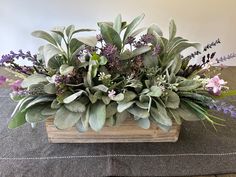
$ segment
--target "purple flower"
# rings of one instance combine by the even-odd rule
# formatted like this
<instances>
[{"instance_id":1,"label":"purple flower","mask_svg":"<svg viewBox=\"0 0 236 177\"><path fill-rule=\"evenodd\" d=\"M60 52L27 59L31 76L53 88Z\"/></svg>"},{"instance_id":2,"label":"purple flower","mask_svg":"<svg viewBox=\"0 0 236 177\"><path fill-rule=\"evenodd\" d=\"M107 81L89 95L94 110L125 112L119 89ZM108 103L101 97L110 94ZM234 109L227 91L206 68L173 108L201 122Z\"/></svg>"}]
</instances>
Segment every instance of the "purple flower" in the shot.
<instances>
[{"instance_id":1,"label":"purple flower","mask_svg":"<svg viewBox=\"0 0 236 177\"><path fill-rule=\"evenodd\" d=\"M31 52L29 51L28 50L25 54L21 49L17 52L19 53L15 53L14 51L10 51L10 53L2 56L1 61L0 59L0 64L4 65L2 64L7 63L13 63L14 61L14 59L18 59L23 58L21 59L26 59L26 58L34 64L38 63L37 59L37 55L31 55Z\"/></svg>"},{"instance_id":2,"label":"purple flower","mask_svg":"<svg viewBox=\"0 0 236 177\"><path fill-rule=\"evenodd\" d=\"M112 59L116 58L117 54L118 54L118 50L117 47L111 44L106 44L106 45L102 50L102 55L106 56L108 59Z\"/></svg>"},{"instance_id":3,"label":"purple flower","mask_svg":"<svg viewBox=\"0 0 236 177\"><path fill-rule=\"evenodd\" d=\"M143 36L142 34L140 41L144 43L145 44L147 44L153 42L154 38L155 37L151 34L144 34Z\"/></svg>"},{"instance_id":4,"label":"purple flower","mask_svg":"<svg viewBox=\"0 0 236 177\"><path fill-rule=\"evenodd\" d=\"M21 86L22 80L16 80L16 81L10 84L9 83L10 88L14 91L18 91L17 92L23 88Z\"/></svg>"},{"instance_id":5,"label":"purple flower","mask_svg":"<svg viewBox=\"0 0 236 177\"><path fill-rule=\"evenodd\" d=\"M0 60L0 64L3 65L5 64L3 63L10 63L14 61L14 57L10 54L5 54L7 55L2 55L2 58Z\"/></svg>"},{"instance_id":6,"label":"purple flower","mask_svg":"<svg viewBox=\"0 0 236 177\"><path fill-rule=\"evenodd\" d=\"M139 41L137 42L135 42L134 45L137 49L138 48L145 46L145 44Z\"/></svg>"},{"instance_id":7,"label":"purple flower","mask_svg":"<svg viewBox=\"0 0 236 177\"><path fill-rule=\"evenodd\" d=\"M229 54L227 56L223 56L219 58L217 58L215 59L217 63L224 62L231 59L236 57L236 53L233 53Z\"/></svg>"},{"instance_id":8,"label":"purple flower","mask_svg":"<svg viewBox=\"0 0 236 177\"><path fill-rule=\"evenodd\" d=\"M14 92L10 93L14 96L27 96L31 94L31 92L27 90L20 90L16 91L12 91Z\"/></svg>"},{"instance_id":9,"label":"purple flower","mask_svg":"<svg viewBox=\"0 0 236 177\"><path fill-rule=\"evenodd\" d=\"M5 84L5 83L7 79L5 76L0 76L0 86L4 84Z\"/></svg>"},{"instance_id":10,"label":"purple flower","mask_svg":"<svg viewBox=\"0 0 236 177\"><path fill-rule=\"evenodd\" d=\"M161 52L161 48L159 44L157 44L153 49L152 55L155 56L159 55Z\"/></svg>"},{"instance_id":11,"label":"purple flower","mask_svg":"<svg viewBox=\"0 0 236 177\"><path fill-rule=\"evenodd\" d=\"M236 118L236 107L232 105L228 105L226 102L216 101L215 103L211 103L208 105L210 109L215 110L219 112L223 112L225 114L230 114L231 117Z\"/></svg>"},{"instance_id":12,"label":"purple flower","mask_svg":"<svg viewBox=\"0 0 236 177\"><path fill-rule=\"evenodd\" d=\"M126 38L125 44L130 44L130 45L134 43L135 42L135 38L131 36L129 36L128 38L127 36L127 40Z\"/></svg>"},{"instance_id":13,"label":"purple flower","mask_svg":"<svg viewBox=\"0 0 236 177\"><path fill-rule=\"evenodd\" d=\"M70 81L70 77L71 79L70 75L65 76L67 75L57 75L56 74L55 79L54 81L56 85L64 84L68 84Z\"/></svg>"}]
</instances>

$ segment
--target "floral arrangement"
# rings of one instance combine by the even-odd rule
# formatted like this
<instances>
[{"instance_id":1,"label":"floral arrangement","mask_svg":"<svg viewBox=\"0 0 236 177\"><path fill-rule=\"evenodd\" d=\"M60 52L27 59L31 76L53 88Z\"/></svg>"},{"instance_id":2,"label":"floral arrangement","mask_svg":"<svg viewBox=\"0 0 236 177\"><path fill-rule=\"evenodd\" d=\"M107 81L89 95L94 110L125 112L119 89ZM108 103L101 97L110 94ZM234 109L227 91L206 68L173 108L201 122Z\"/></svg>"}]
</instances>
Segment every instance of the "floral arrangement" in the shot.
<instances>
[{"instance_id":1,"label":"floral arrangement","mask_svg":"<svg viewBox=\"0 0 236 177\"><path fill-rule=\"evenodd\" d=\"M31 35L48 41L46 45L40 47L37 55L33 55L29 52L24 53L21 49L18 53L13 52L2 56L0 63L19 75L23 80L12 81L3 76L0 77L0 85L10 81L10 87L14 90L10 94L11 99L18 102L9 124L9 128L15 128L29 122L33 127L37 123L45 120L49 117L53 117L55 126L59 129L66 129L74 126L82 133L90 128L96 131L101 130L105 124L112 126L119 125L127 118L131 119L144 129L148 129L153 121L161 130L168 131L174 122L181 124L183 120L190 121L207 121L213 125L222 125L221 119L211 114L208 110L213 109L227 113L236 118L236 108L217 101L218 98L235 95L236 91L228 88L225 81L217 73L217 66L210 70L210 66L234 57L235 54L215 59L215 52L205 54L207 50L218 44L221 40L217 40L203 48L199 43L193 43L176 35L176 25L172 19L169 24L169 37L165 38L160 28L154 24L147 28L136 28L145 16L143 15L138 16L129 24L122 21L121 15L117 15L114 22L98 22L100 32L97 36L81 37L79 33L95 31L91 29L77 29L72 25L53 29L50 33L42 31L35 31ZM189 47L195 47L197 51L187 56L182 56L182 52ZM27 67L16 63L21 59L27 60L33 63ZM193 64L189 61L198 56L202 57L200 62Z\"/></svg>"}]
</instances>

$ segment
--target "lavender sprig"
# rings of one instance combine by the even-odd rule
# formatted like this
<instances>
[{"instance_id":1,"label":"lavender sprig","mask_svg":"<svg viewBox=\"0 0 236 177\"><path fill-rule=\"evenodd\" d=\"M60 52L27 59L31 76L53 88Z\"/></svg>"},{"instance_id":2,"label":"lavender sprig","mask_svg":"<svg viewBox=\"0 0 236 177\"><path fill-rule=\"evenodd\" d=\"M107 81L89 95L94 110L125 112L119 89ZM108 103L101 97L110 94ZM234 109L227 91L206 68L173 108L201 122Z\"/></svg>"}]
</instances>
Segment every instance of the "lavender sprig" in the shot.
<instances>
[{"instance_id":1,"label":"lavender sprig","mask_svg":"<svg viewBox=\"0 0 236 177\"><path fill-rule=\"evenodd\" d=\"M229 60L236 57L236 53L232 53L230 54L226 55L228 56L223 56L219 58L217 58L215 59L217 63L223 62L227 60Z\"/></svg>"},{"instance_id":2,"label":"lavender sprig","mask_svg":"<svg viewBox=\"0 0 236 177\"><path fill-rule=\"evenodd\" d=\"M230 105L225 102L219 101L214 102L216 103L211 103L209 106L209 108L215 110L219 112L223 112L225 114L230 114L231 117L236 118L236 107L232 105Z\"/></svg>"},{"instance_id":3,"label":"lavender sprig","mask_svg":"<svg viewBox=\"0 0 236 177\"><path fill-rule=\"evenodd\" d=\"M30 51L28 51L25 53L21 50L19 50L18 53L16 53L12 51L9 52L11 53L4 55L2 55L2 57L0 60L0 65L8 67L14 71L28 75L32 74L34 70L38 73L42 74L46 74L47 72L47 71L44 66L42 61L37 59L37 55L32 55ZM20 59L27 59L27 60L32 62L33 66L22 66L18 65L15 61Z\"/></svg>"},{"instance_id":4,"label":"lavender sprig","mask_svg":"<svg viewBox=\"0 0 236 177\"><path fill-rule=\"evenodd\" d=\"M204 47L203 52L208 51L206 50L210 49L218 44L222 43L221 42L220 39L218 39L208 44ZM190 60L191 59L197 56L197 55L201 55L203 53L199 51L196 51L187 56Z\"/></svg>"}]
</instances>

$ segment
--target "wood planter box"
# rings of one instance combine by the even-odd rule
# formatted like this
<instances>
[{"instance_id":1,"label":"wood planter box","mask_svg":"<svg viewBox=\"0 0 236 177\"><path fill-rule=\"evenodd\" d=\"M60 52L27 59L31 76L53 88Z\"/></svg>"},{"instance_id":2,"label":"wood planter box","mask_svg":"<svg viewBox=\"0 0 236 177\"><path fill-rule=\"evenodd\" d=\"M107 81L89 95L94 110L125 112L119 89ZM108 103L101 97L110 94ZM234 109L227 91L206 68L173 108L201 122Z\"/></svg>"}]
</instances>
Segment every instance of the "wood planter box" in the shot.
<instances>
[{"instance_id":1,"label":"wood planter box","mask_svg":"<svg viewBox=\"0 0 236 177\"><path fill-rule=\"evenodd\" d=\"M122 125L113 127L105 126L100 132L96 132L91 130L83 133L78 132L74 127L70 129L64 130L60 130L56 128L53 124L53 119L47 119L46 124L46 129L48 136L48 141L51 143L120 143L143 142L175 142L178 140L180 129L180 125L174 124L170 131L166 133L161 130L153 123L149 129L143 129L137 126L135 122L131 120L125 121Z\"/></svg>"}]
</instances>

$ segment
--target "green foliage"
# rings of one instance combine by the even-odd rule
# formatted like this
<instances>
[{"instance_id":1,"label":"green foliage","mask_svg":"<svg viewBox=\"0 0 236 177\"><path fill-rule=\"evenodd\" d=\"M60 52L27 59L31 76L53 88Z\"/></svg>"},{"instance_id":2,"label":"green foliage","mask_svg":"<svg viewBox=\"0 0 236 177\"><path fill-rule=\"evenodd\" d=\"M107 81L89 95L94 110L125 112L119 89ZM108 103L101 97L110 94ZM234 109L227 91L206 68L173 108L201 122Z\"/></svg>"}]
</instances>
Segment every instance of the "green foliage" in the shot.
<instances>
[{"instance_id":1,"label":"green foliage","mask_svg":"<svg viewBox=\"0 0 236 177\"><path fill-rule=\"evenodd\" d=\"M125 41L126 40L129 35L130 37L130 35L134 30L140 23L143 19L145 15L143 14L137 17L127 26L124 36L123 41Z\"/></svg>"},{"instance_id":2,"label":"green foliage","mask_svg":"<svg viewBox=\"0 0 236 177\"><path fill-rule=\"evenodd\" d=\"M26 88L30 87L32 85L41 83L46 82L47 82L47 80L45 76L41 74L34 74L30 76L26 78L25 78L21 84L21 87Z\"/></svg>"},{"instance_id":3,"label":"green foliage","mask_svg":"<svg viewBox=\"0 0 236 177\"><path fill-rule=\"evenodd\" d=\"M130 107L127 111L134 116L141 118L148 118L150 115L147 109L143 109L139 107L134 105L135 106Z\"/></svg>"},{"instance_id":4,"label":"green foliage","mask_svg":"<svg viewBox=\"0 0 236 177\"><path fill-rule=\"evenodd\" d=\"M57 45L57 43L53 37L48 33L43 31L37 30L39 31L36 31L32 32L32 34L34 37L41 38L45 40L54 45Z\"/></svg>"},{"instance_id":5,"label":"green foliage","mask_svg":"<svg viewBox=\"0 0 236 177\"><path fill-rule=\"evenodd\" d=\"M166 107L169 108L176 109L178 108L180 103L180 99L178 95L179 94L177 94L174 92L170 90L168 90L167 94L167 98L165 102Z\"/></svg>"},{"instance_id":6,"label":"green foliage","mask_svg":"<svg viewBox=\"0 0 236 177\"><path fill-rule=\"evenodd\" d=\"M89 115L89 122L90 126L93 130L98 131L102 129L105 123L106 117L106 108L105 104L102 103L102 102L98 102L96 103L91 105Z\"/></svg>"},{"instance_id":7,"label":"green foliage","mask_svg":"<svg viewBox=\"0 0 236 177\"><path fill-rule=\"evenodd\" d=\"M191 80L186 80L188 79L185 80L180 82L177 87L179 91L190 91L198 88L202 85L199 81Z\"/></svg>"},{"instance_id":8,"label":"green foliage","mask_svg":"<svg viewBox=\"0 0 236 177\"><path fill-rule=\"evenodd\" d=\"M120 113L131 107L135 102L136 101L133 101L129 102L118 102L117 112L118 111Z\"/></svg>"},{"instance_id":9,"label":"green foliage","mask_svg":"<svg viewBox=\"0 0 236 177\"><path fill-rule=\"evenodd\" d=\"M146 119L141 119L137 120L137 122L138 126L144 129L149 129L150 127L150 122L149 118L144 118Z\"/></svg>"},{"instance_id":10,"label":"green foliage","mask_svg":"<svg viewBox=\"0 0 236 177\"><path fill-rule=\"evenodd\" d=\"M81 117L81 113L76 112L72 112L68 110L68 109L63 106L56 112L54 122L54 125L59 129L65 129L73 127L78 121Z\"/></svg>"},{"instance_id":11,"label":"green foliage","mask_svg":"<svg viewBox=\"0 0 236 177\"><path fill-rule=\"evenodd\" d=\"M85 94L85 91L81 90L67 97L62 101L67 104L73 102L76 98L80 97L84 92Z\"/></svg>"},{"instance_id":12,"label":"green foliage","mask_svg":"<svg viewBox=\"0 0 236 177\"><path fill-rule=\"evenodd\" d=\"M27 110L25 117L26 121L30 123L36 123L42 121L43 121L48 118L48 116L42 115L41 112L47 105L36 105L31 107L29 107L31 108Z\"/></svg>"},{"instance_id":13,"label":"green foliage","mask_svg":"<svg viewBox=\"0 0 236 177\"><path fill-rule=\"evenodd\" d=\"M121 50L122 46L122 42L121 41L120 36L113 28L108 25L104 24L102 24L101 27L101 32L102 36L107 44L108 43L115 45L119 50Z\"/></svg>"},{"instance_id":14,"label":"green foliage","mask_svg":"<svg viewBox=\"0 0 236 177\"><path fill-rule=\"evenodd\" d=\"M12 99L19 102L15 110L9 123L9 128L15 128L26 123L35 123L46 120L50 116L54 117L54 123L57 128L62 129L66 129L75 126L80 133L91 129L95 131L99 131L104 127L105 123L110 126L117 126L123 123L128 118L136 121L138 126L142 128L147 129L151 126L151 122L155 123L159 128L165 131L169 131L174 121L181 125L183 120L190 121L201 121L206 120L213 124L219 124L213 121L215 117L208 114L207 105L212 102L217 98L235 95L236 91L223 91L221 96L214 97L209 95L206 90L204 81L207 75L195 73L201 79L186 76L183 74L188 67L190 59L188 57L182 58L183 51L191 47L201 51L201 45L197 43L191 42L177 35L177 28L173 19L169 24L169 37L165 38L160 28L155 23L148 27L136 28L144 18L144 14L141 14L129 23L122 21L121 15L118 15L113 22L97 22L101 32L96 36L81 36L80 33L95 31L91 29L78 29L73 25L66 27L58 27L53 29L50 33L42 31L36 31L31 34L34 36L42 39L49 43L40 47L38 56L42 61L43 68L41 72L33 73L25 78L22 83L21 88L27 95L10 94Z\"/></svg>"}]
</instances>

